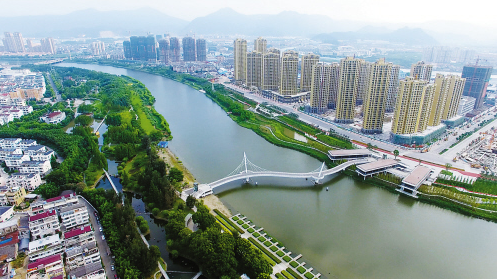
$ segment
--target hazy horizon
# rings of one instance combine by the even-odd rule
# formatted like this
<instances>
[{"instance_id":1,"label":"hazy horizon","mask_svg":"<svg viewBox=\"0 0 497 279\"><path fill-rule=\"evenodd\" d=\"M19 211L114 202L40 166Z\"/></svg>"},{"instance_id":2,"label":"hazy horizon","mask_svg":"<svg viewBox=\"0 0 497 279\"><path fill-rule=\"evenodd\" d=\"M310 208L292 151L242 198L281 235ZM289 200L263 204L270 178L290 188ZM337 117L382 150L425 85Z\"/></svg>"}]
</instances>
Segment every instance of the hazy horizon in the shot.
<instances>
[{"instance_id":1,"label":"hazy horizon","mask_svg":"<svg viewBox=\"0 0 497 279\"><path fill-rule=\"evenodd\" d=\"M490 25L494 23L494 14L492 9L482 9L481 7L489 6L487 1L478 0L472 1L472 6L456 5L451 1L435 1L423 0L417 1L415 5L399 5L398 1L388 0L367 1L363 0L336 1L316 0L306 1L304 5L299 1L292 0L286 1L279 0L271 1L255 0L251 1L203 0L188 0L175 2L169 1L143 0L138 2L133 0L111 0L107 1L95 0L78 0L74 1L48 0L43 1L35 0L18 0L18 1L2 3L1 17L29 16L34 15L64 15L72 12L89 9L95 9L99 11L109 11L132 10L143 8L151 8L170 16L189 21L212 13L224 8L231 8L239 13L248 15L263 14L276 14L286 11L291 11L311 15L324 15L336 20L343 20L360 21L374 23L417 24L432 21L458 21L478 25Z\"/></svg>"}]
</instances>

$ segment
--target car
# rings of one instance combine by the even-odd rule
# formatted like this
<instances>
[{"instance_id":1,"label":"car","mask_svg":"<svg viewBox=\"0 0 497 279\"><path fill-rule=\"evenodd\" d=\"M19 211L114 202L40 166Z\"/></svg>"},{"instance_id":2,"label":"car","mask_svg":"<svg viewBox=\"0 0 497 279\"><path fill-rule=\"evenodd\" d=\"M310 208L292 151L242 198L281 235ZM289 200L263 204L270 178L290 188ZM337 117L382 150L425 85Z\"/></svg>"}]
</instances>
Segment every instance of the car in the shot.
<instances>
[{"instance_id":1,"label":"car","mask_svg":"<svg viewBox=\"0 0 497 279\"><path fill-rule=\"evenodd\" d=\"M102 240L105 240L105 236L103 234L102 236Z\"/></svg>"},{"instance_id":2,"label":"car","mask_svg":"<svg viewBox=\"0 0 497 279\"><path fill-rule=\"evenodd\" d=\"M118 279L117 275L115 273L114 278L117 279Z\"/></svg>"},{"instance_id":3,"label":"car","mask_svg":"<svg viewBox=\"0 0 497 279\"><path fill-rule=\"evenodd\" d=\"M114 265L112 265L111 268L112 271L116 270L115 269Z\"/></svg>"},{"instance_id":4,"label":"car","mask_svg":"<svg viewBox=\"0 0 497 279\"><path fill-rule=\"evenodd\" d=\"M102 227L99 227L99 231L102 232L103 232L103 231Z\"/></svg>"},{"instance_id":5,"label":"car","mask_svg":"<svg viewBox=\"0 0 497 279\"><path fill-rule=\"evenodd\" d=\"M94 215L97 216L97 212L95 210Z\"/></svg>"}]
</instances>

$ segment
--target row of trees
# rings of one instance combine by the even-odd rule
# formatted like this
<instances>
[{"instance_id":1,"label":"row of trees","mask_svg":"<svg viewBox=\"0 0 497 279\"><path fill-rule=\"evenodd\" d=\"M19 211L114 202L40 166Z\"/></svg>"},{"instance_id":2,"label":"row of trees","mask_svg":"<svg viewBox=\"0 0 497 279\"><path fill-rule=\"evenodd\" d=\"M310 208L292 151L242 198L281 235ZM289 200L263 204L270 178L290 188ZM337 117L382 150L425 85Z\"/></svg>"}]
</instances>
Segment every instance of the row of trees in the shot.
<instances>
[{"instance_id":1,"label":"row of trees","mask_svg":"<svg viewBox=\"0 0 497 279\"><path fill-rule=\"evenodd\" d=\"M199 225L199 230L192 232L189 228L185 228L184 223L185 213L181 211L171 212L169 215L169 220L166 226L167 239L167 243L172 255L182 254L194 259L200 266L206 277L211 278L239 278L240 274L246 274L251 278L260 279L265 278L269 278L272 273L272 267L263 257L260 251L252 247L249 241L240 237L237 232L221 232L221 228L213 216L209 213L209 209L201 203L197 203L197 211L193 216L193 222Z\"/></svg>"}]
</instances>

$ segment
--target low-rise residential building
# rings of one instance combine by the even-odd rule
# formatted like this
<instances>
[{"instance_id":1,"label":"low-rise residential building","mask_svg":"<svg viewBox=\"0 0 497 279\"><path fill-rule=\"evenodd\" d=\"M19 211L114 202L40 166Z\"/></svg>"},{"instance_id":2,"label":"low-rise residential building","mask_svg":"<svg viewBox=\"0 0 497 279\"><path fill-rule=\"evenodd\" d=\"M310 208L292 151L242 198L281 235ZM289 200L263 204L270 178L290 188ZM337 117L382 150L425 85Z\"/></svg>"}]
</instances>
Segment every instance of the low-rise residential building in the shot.
<instances>
[{"instance_id":1,"label":"low-rise residential building","mask_svg":"<svg viewBox=\"0 0 497 279\"><path fill-rule=\"evenodd\" d=\"M72 230L65 233L64 232L65 244L66 249L70 248L74 246L79 246L84 245L88 243L95 242L95 234L93 230L92 232L91 226L87 225L89 226L83 226L79 228L76 228Z\"/></svg>"},{"instance_id":2,"label":"low-rise residential building","mask_svg":"<svg viewBox=\"0 0 497 279\"><path fill-rule=\"evenodd\" d=\"M2 138L4 139L0 139L0 148L6 149L13 148L18 148L22 140L21 138Z\"/></svg>"},{"instance_id":3,"label":"low-rise residential building","mask_svg":"<svg viewBox=\"0 0 497 279\"><path fill-rule=\"evenodd\" d=\"M60 238L58 234L56 234L44 238L29 242L29 261L33 261L57 254L64 253L64 241Z\"/></svg>"},{"instance_id":4,"label":"low-rise residential building","mask_svg":"<svg viewBox=\"0 0 497 279\"><path fill-rule=\"evenodd\" d=\"M44 201L38 201L31 205L31 208L32 214L35 214L54 209L60 210L63 207L78 203L78 199L75 193L71 193L69 194L60 196L48 199Z\"/></svg>"},{"instance_id":5,"label":"low-rise residential building","mask_svg":"<svg viewBox=\"0 0 497 279\"><path fill-rule=\"evenodd\" d=\"M87 265L96 262L100 262L100 255L98 247L96 246L96 242L92 242L80 246L76 246L66 249L66 270L72 270L78 267Z\"/></svg>"},{"instance_id":6,"label":"low-rise residential building","mask_svg":"<svg viewBox=\"0 0 497 279\"><path fill-rule=\"evenodd\" d=\"M31 156L36 155L38 153L44 152L48 150L47 149L45 146L41 145L32 145L23 149L24 150L24 154Z\"/></svg>"},{"instance_id":7,"label":"low-rise residential building","mask_svg":"<svg viewBox=\"0 0 497 279\"><path fill-rule=\"evenodd\" d=\"M68 274L69 278L74 279L104 279L106 278L105 271L102 266L100 262L95 262L97 263L92 263L87 265L78 267L68 272Z\"/></svg>"},{"instance_id":8,"label":"low-rise residential building","mask_svg":"<svg viewBox=\"0 0 497 279\"><path fill-rule=\"evenodd\" d=\"M12 218L14 214L13 206L0 206L0 222L4 222L9 220L12 219Z\"/></svg>"},{"instance_id":9,"label":"low-rise residential building","mask_svg":"<svg viewBox=\"0 0 497 279\"><path fill-rule=\"evenodd\" d=\"M30 161L30 157L28 155L20 154L11 154L13 155L6 156L5 160L4 158L7 167L12 168L17 168L21 166L23 162Z\"/></svg>"},{"instance_id":10,"label":"low-rise residential building","mask_svg":"<svg viewBox=\"0 0 497 279\"><path fill-rule=\"evenodd\" d=\"M46 115L40 117L40 120L46 122L44 123L53 124L57 124L63 121L66 117L66 116L65 112L57 111L46 114Z\"/></svg>"},{"instance_id":11,"label":"low-rise residential building","mask_svg":"<svg viewBox=\"0 0 497 279\"><path fill-rule=\"evenodd\" d=\"M19 148L22 148L20 149L25 150L30 147L33 146L37 145L37 144L36 140L24 139L22 140L21 140Z\"/></svg>"},{"instance_id":12,"label":"low-rise residential building","mask_svg":"<svg viewBox=\"0 0 497 279\"><path fill-rule=\"evenodd\" d=\"M8 202L6 194L7 194L8 190L8 188L6 187L0 187L0 206L5 206L9 205Z\"/></svg>"},{"instance_id":13,"label":"low-rise residential building","mask_svg":"<svg viewBox=\"0 0 497 279\"><path fill-rule=\"evenodd\" d=\"M19 240L19 235L17 231L14 231L2 237L2 241L0 243L0 260L9 262L13 260L17 257L18 246Z\"/></svg>"},{"instance_id":14,"label":"low-rise residential building","mask_svg":"<svg viewBox=\"0 0 497 279\"><path fill-rule=\"evenodd\" d=\"M23 161L19 167L18 168L19 172L22 173L38 173L42 176L46 174L51 170L51 166L50 161Z\"/></svg>"},{"instance_id":15,"label":"low-rise residential building","mask_svg":"<svg viewBox=\"0 0 497 279\"><path fill-rule=\"evenodd\" d=\"M11 220L0 223L0 236L2 237L13 232L14 232L18 231L19 225L19 223L17 219L12 219L14 220Z\"/></svg>"},{"instance_id":16,"label":"low-rise residential building","mask_svg":"<svg viewBox=\"0 0 497 279\"><path fill-rule=\"evenodd\" d=\"M46 150L48 151L40 152L36 153L32 155L30 155L31 160L34 161L50 161L51 159L55 154L55 152L51 150Z\"/></svg>"},{"instance_id":17,"label":"low-rise residential building","mask_svg":"<svg viewBox=\"0 0 497 279\"><path fill-rule=\"evenodd\" d=\"M33 215L29 217L29 227L33 239L38 239L45 236L57 233L60 229L60 223L55 209L49 209L47 211Z\"/></svg>"},{"instance_id":18,"label":"low-rise residential building","mask_svg":"<svg viewBox=\"0 0 497 279\"><path fill-rule=\"evenodd\" d=\"M18 187L22 187L27 191L32 191L39 187L38 186L42 184L41 177L39 173L12 173L8 179L6 184L8 188Z\"/></svg>"},{"instance_id":19,"label":"low-rise residential building","mask_svg":"<svg viewBox=\"0 0 497 279\"><path fill-rule=\"evenodd\" d=\"M60 209L60 215L62 223L66 230L69 230L75 227L79 227L89 224L89 217L87 207L81 203L76 204L67 206Z\"/></svg>"},{"instance_id":20,"label":"low-rise residential building","mask_svg":"<svg viewBox=\"0 0 497 279\"><path fill-rule=\"evenodd\" d=\"M26 192L24 188L22 187L20 187L16 186L18 187L13 187L9 189L5 195L7 199L7 202L8 204L17 206L23 202L26 195Z\"/></svg>"},{"instance_id":21,"label":"low-rise residential building","mask_svg":"<svg viewBox=\"0 0 497 279\"><path fill-rule=\"evenodd\" d=\"M26 279L30 279L47 278L55 279L59 278L61 279L65 277L64 268L62 258L62 253L53 255L43 258L41 258L33 262L28 264Z\"/></svg>"},{"instance_id":22,"label":"low-rise residential building","mask_svg":"<svg viewBox=\"0 0 497 279\"><path fill-rule=\"evenodd\" d=\"M22 149L18 148L8 148L6 149L0 148L0 160L4 160L8 157L12 155L21 155L23 154Z\"/></svg>"},{"instance_id":23,"label":"low-rise residential building","mask_svg":"<svg viewBox=\"0 0 497 279\"><path fill-rule=\"evenodd\" d=\"M0 125L3 125L13 121L14 119L13 115L11 114L5 113L1 113L0 116Z\"/></svg>"}]
</instances>

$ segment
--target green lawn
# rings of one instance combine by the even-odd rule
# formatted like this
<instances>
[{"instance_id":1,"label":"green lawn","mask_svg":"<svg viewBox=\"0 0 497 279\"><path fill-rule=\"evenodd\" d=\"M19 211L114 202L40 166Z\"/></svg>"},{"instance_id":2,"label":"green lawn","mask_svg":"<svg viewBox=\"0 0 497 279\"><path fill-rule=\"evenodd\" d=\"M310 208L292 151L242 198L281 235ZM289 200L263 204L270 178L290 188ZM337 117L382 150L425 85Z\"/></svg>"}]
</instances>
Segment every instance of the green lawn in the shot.
<instances>
[{"instance_id":1,"label":"green lawn","mask_svg":"<svg viewBox=\"0 0 497 279\"><path fill-rule=\"evenodd\" d=\"M300 265L297 269L298 272L302 274L307 270L303 267L301 266Z\"/></svg>"},{"instance_id":2,"label":"green lawn","mask_svg":"<svg viewBox=\"0 0 497 279\"><path fill-rule=\"evenodd\" d=\"M250 233L253 233L254 231L254 229L253 228L249 228L247 231Z\"/></svg>"},{"instance_id":3,"label":"green lawn","mask_svg":"<svg viewBox=\"0 0 497 279\"><path fill-rule=\"evenodd\" d=\"M232 218L235 222L236 221L239 219L237 216L233 216Z\"/></svg>"},{"instance_id":4,"label":"green lawn","mask_svg":"<svg viewBox=\"0 0 497 279\"><path fill-rule=\"evenodd\" d=\"M249 228L250 227L246 224L244 224L241 226L245 229Z\"/></svg>"},{"instance_id":5,"label":"green lawn","mask_svg":"<svg viewBox=\"0 0 497 279\"><path fill-rule=\"evenodd\" d=\"M265 240L264 245L267 247L271 246L271 242L267 241L266 242Z\"/></svg>"},{"instance_id":6,"label":"green lawn","mask_svg":"<svg viewBox=\"0 0 497 279\"><path fill-rule=\"evenodd\" d=\"M275 253L277 254L277 255L281 257L283 257L284 253L281 251L279 251Z\"/></svg>"},{"instance_id":7,"label":"green lawn","mask_svg":"<svg viewBox=\"0 0 497 279\"><path fill-rule=\"evenodd\" d=\"M238 220L237 223L241 225L242 224L244 223L243 220Z\"/></svg>"},{"instance_id":8,"label":"green lawn","mask_svg":"<svg viewBox=\"0 0 497 279\"><path fill-rule=\"evenodd\" d=\"M271 250L274 252L275 252L279 249L275 246L271 246L270 249Z\"/></svg>"},{"instance_id":9,"label":"green lawn","mask_svg":"<svg viewBox=\"0 0 497 279\"><path fill-rule=\"evenodd\" d=\"M252 235L257 238L258 237L261 235L257 232L253 233Z\"/></svg>"},{"instance_id":10,"label":"green lawn","mask_svg":"<svg viewBox=\"0 0 497 279\"><path fill-rule=\"evenodd\" d=\"M262 242L266 241L266 239L262 236L257 239Z\"/></svg>"},{"instance_id":11,"label":"green lawn","mask_svg":"<svg viewBox=\"0 0 497 279\"><path fill-rule=\"evenodd\" d=\"M150 120L145 113L142 108L143 105L138 95L132 95L131 97L131 101L133 108L137 115L139 119L141 127L144 129L147 134L149 134L157 129L153 126Z\"/></svg>"},{"instance_id":12,"label":"green lawn","mask_svg":"<svg viewBox=\"0 0 497 279\"><path fill-rule=\"evenodd\" d=\"M305 272L305 277L309 279L315 278L314 277L314 275L312 273L308 272L306 274Z\"/></svg>"},{"instance_id":13,"label":"green lawn","mask_svg":"<svg viewBox=\"0 0 497 279\"><path fill-rule=\"evenodd\" d=\"M290 265L294 268L296 268L299 264L297 263L299 262L294 261L290 262ZM283 259L286 261L286 260L285 256Z\"/></svg>"}]
</instances>

